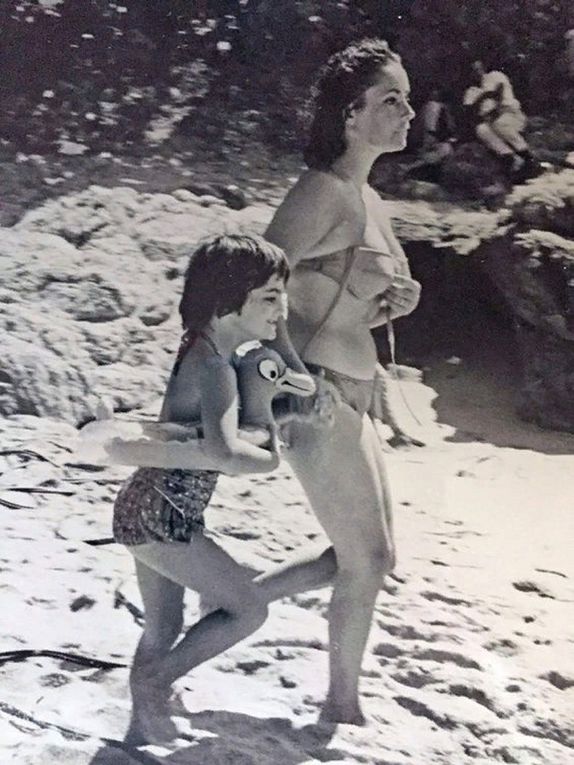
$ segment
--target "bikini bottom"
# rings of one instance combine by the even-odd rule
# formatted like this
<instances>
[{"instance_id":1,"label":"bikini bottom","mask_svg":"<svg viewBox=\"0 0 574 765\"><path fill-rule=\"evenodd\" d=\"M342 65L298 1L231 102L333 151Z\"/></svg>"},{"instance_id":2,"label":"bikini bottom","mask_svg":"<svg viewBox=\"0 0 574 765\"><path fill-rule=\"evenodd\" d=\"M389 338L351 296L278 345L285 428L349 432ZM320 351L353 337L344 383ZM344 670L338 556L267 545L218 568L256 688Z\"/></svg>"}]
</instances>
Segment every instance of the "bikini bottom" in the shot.
<instances>
[{"instance_id":1,"label":"bikini bottom","mask_svg":"<svg viewBox=\"0 0 574 765\"><path fill-rule=\"evenodd\" d=\"M306 363L306 366L310 373L326 380L334 386L340 395L343 402L345 403L361 416L370 410L372 405L374 390L374 380L370 380L358 379L324 367L311 363Z\"/></svg>"},{"instance_id":2,"label":"bikini bottom","mask_svg":"<svg viewBox=\"0 0 574 765\"><path fill-rule=\"evenodd\" d=\"M116 541L125 545L135 545L152 542L189 542L194 534L203 531L205 525L203 515L216 487L218 472L202 470L170 469L144 467L136 470L121 487L114 503L113 532Z\"/></svg>"}]
</instances>

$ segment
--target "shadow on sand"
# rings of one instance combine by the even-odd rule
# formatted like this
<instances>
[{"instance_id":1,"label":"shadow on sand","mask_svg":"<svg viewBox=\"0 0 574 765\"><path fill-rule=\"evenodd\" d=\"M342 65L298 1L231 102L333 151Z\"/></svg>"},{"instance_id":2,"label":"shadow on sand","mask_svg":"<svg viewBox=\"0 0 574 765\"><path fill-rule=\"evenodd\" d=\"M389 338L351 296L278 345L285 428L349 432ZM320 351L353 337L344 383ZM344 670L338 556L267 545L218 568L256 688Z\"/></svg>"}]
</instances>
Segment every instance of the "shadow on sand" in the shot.
<instances>
[{"instance_id":1,"label":"shadow on sand","mask_svg":"<svg viewBox=\"0 0 574 765\"><path fill-rule=\"evenodd\" d=\"M425 373L425 382L439 394L433 403L439 423L444 423L456 428L456 432L445 440L459 443L486 442L496 446L532 450L546 454L567 455L574 453L574 435L566 432L544 429L519 417L518 410L520 389L522 384L516 358L509 346L503 354L500 345L493 342L476 348L463 359L460 365L454 366L444 362L435 365Z\"/></svg>"},{"instance_id":2,"label":"shadow on sand","mask_svg":"<svg viewBox=\"0 0 574 765\"><path fill-rule=\"evenodd\" d=\"M89 765L188 765L294 765L315 759L320 761L345 760L349 752L328 748L336 726L324 723L295 728L290 720L283 718L260 718L232 712L208 711L186 715L185 719L192 730L191 734L180 740L178 749L150 746L134 748L111 742L103 747L94 755Z\"/></svg>"}]
</instances>

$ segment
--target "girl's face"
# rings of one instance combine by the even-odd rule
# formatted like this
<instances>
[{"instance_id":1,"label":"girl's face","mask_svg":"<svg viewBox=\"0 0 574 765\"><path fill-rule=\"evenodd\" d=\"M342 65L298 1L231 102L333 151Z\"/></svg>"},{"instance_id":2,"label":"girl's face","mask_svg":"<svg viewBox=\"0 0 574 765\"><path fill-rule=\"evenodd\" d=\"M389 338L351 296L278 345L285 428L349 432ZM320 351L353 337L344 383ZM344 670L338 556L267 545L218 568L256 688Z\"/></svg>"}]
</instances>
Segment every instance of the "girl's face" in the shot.
<instances>
[{"instance_id":1,"label":"girl's face","mask_svg":"<svg viewBox=\"0 0 574 765\"><path fill-rule=\"evenodd\" d=\"M410 88L409 79L402 65L398 63L391 63L382 68L377 82L366 90L363 95L363 105L353 107L346 123L346 137L349 146L370 146L376 148L382 153L399 151L405 148L410 124L415 114L409 102Z\"/></svg>"},{"instance_id":2,"label":"girl's face","mask_svg":"<svg viewBox=\"0 0 574 765\"><path fill-rule=\"evenodd\" d=\"M249 339L271 340L276 337L278 319L286 315L287 297L284 280L277 275L272 275L268 281L261 287L251 290L238 316L237 321L243 331Z\"/></svg>"}]
</instances>

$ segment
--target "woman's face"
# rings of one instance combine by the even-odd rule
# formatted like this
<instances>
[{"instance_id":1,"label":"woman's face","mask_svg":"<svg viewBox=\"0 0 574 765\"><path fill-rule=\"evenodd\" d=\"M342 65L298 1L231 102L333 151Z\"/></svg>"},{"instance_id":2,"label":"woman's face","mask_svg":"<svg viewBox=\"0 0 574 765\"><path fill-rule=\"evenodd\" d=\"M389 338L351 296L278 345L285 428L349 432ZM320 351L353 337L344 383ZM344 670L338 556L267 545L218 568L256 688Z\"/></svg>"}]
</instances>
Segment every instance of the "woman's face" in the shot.
<instances>
[{"instance_id":1,"label":"woman's face","mask_svg":"<svg viewBox=\"0 0 574 765\"><path fill-rule=\"evenodd\" d=\"M365 91L363 97L363 105L354 107L347 119L346 128L347 145L369 146L377 148L381 153L400 151L405 148L410 124L415 114L409 102L410 84L405 70L400 63L391 63L382 68L377 82Z\"/></svg>"}]
</instances>

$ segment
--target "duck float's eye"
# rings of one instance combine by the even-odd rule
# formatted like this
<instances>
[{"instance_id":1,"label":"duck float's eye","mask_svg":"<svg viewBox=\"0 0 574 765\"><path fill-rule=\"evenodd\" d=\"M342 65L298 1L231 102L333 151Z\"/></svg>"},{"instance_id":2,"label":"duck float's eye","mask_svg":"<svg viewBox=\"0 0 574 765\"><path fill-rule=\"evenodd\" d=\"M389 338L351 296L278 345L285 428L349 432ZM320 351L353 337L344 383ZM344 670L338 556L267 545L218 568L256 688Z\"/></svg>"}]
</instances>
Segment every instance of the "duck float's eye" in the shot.
<instances>
[{"instance_id":1,"label":"duck float's eye","mask_svg":"<svg viewBox=\"0 0 574 765\"><path fill-rule=\"evenodd\" d=\"M279 369L277 364L274 360L270 359L264 359L259 362L258 367L259 374L265 379L272 381L278 380L279 375Z\"/></svg>"}]
</instances>

